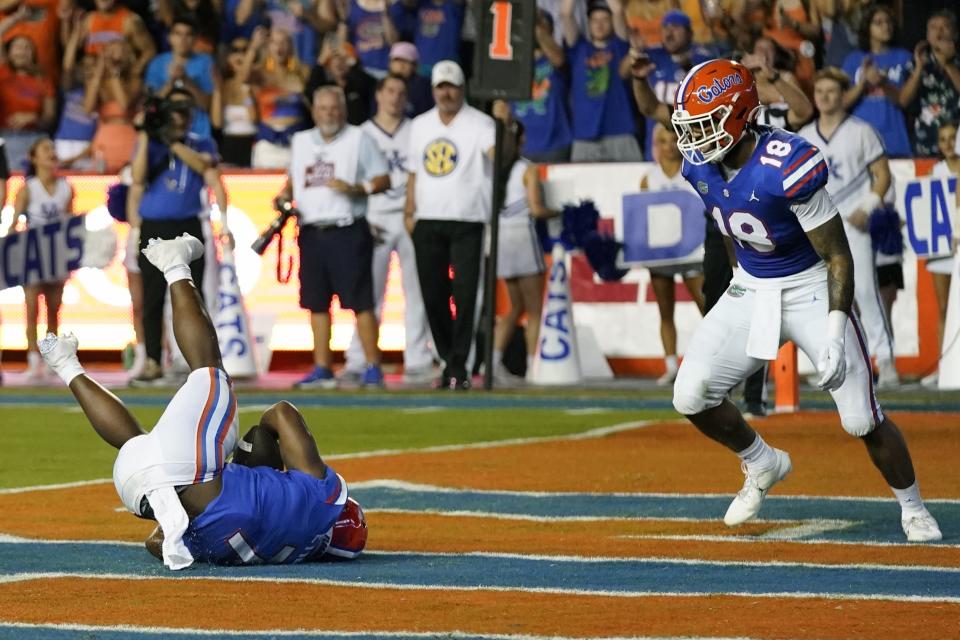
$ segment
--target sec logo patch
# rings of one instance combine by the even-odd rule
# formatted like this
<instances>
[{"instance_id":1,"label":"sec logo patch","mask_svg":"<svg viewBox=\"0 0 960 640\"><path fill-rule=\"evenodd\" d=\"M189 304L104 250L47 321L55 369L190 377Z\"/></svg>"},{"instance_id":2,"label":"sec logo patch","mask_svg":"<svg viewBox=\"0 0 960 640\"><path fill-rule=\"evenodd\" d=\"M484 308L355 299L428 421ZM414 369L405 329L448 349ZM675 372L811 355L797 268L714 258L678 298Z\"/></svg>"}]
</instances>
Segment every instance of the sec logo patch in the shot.
<instances>
[{"instance_id":1,"label":"sec logo patch","mask_svg":"<svg viewBox=\"0 0 960 640\"><path fill-rule=\"evenodd\" d=\"M423 160L424 168L429 175L436 177L442 177L451 173L456 167L458 160L458 151L455 144L448 139L440 138L429 143L424 151Z\"/></svg>"}]
</instances>

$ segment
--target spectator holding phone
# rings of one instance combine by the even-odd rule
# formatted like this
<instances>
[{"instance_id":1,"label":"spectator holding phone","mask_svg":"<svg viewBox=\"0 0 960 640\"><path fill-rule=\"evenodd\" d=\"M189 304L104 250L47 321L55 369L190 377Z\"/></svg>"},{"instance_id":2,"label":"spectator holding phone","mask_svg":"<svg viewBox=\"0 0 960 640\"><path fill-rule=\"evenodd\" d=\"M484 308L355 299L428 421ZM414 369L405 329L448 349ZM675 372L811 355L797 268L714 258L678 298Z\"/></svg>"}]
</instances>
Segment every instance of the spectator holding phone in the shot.
<instances>
[{"instance_id":1,"label":"spectator holding phone","mask_svg":"<svg viewBox=\"0 0 960 640\"><path fill-rule=\"evenodd\" d=\"M943 123L960 120L960 58L957 54L957 18L952 11L944 9L931 15L927 22L926 39L918 43L914 49L914 66L911 74L901 90L899 98L901 107L905 107L915 100L919 102L920 113L915 120L915 135L914 152L920 156L936 156L938 151L938 129Z\"/></svg>"},{"instance_id":2,"label":"spectator holding phone","mask_svg":"<svg viewBox=\"0 0 960 640\"><path fill-rule=\"evenodd\" d=\"M792 64L792 54L770 38L760 37L755 42L751 53L743 56L741 62L753 72L762 108L757 116L757 123L781 128L795 132L813 116L813 106L802 89L799 82L791 70Z\"/></svg>"},{"instance_id":3,"label":"spectator holding phone","mask_svg":"<svg viewBox=\"0 0 960 640\"><path fill-rule=\"evenodd\" d=\"M843 63L843 69L855 82L843 97L844 106L854 115L874 127L880 135L889 156L904 157L912 155L904 116L900 102L900 94L910 72L913 56L906 49L896 46L896 23L891 8L880 5L869 9L864 17L859 36L859 49L848 54Z\"/></svg>"}]
</instances>

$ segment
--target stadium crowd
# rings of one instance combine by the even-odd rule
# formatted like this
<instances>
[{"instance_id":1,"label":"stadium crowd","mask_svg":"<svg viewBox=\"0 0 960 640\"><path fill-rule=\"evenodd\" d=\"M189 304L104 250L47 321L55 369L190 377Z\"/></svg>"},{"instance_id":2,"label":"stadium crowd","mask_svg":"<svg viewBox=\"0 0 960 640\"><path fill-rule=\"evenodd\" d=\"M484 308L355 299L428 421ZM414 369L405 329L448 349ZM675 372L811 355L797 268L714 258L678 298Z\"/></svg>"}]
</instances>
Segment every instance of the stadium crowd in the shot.
<instances>
[{"instance_id":1,"label":"stadium crowd","mask_svg":"<svg viewBox=\"0 0 960 640\"><path fill-rule=\"evenodd\" d=\"M133 161L147 96L177 94L190 103L189 130L200 139L215 139L217 150L190 150L175 154L197 176L196 187L214 187L218 178L209 173L219 153L221 167L289 168L293 136L314 126L313 101L319 87L338 87L344 98L346 124L362 125L384 108L377 96L385 76L404 80L404 113L412 118L434 108L437 63L454 60L470 79L476 26L470 4L462 0L59 0L0 0L0 129L11 171L23 171L36 160L36 141L50 137L62 169L115 174ZM522 131L521 156L531 163L658 161L666 180L676 175L677 160L659 158L673 141L658 142L658 107L671 103L682 79L694 65L719 56L739 60L754 72L764 109L760 122L798 131L823 109L813 93L826 68L842 91L837 109L854 115L878 134L884 158L940 157L939 173L957 174L960 145L955 132L960 116L960 62L956 14L947 9L929 11L924 38L903 42L898 32L906 2L891 5L851 0L538 0L533 91L529 101L490 105L491 112ZM903 283L895 255L880 264L876 285L894 292ZM676 370L675 331L663 330L668 373ZM936 281L942 326L947 288L941 277ZM658 278L696 278L696 270L681 270ZM673 302L663 298L663 322L669 326Z\"/></svg>"}]
</instances>

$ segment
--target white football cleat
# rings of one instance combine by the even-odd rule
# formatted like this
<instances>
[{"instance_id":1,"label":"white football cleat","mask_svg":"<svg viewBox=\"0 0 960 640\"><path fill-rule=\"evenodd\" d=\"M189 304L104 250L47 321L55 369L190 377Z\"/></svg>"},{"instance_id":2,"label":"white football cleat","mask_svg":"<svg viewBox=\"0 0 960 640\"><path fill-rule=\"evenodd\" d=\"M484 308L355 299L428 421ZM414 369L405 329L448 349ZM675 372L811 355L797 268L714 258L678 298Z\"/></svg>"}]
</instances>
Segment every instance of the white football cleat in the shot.
<instances>
[{"instance_id":1,"label":"white football cleat","mask_svg":"<svg viewBox=\"0 0 960 640\"><path fill-rule=\"evenodd\" d=\"M743 464L742 469L746 477L743 487L731 503L724 517L725 524L729 526L735 526L755 518L759 511L768 490L785 477L792 470L792 463L789 455L784 451L773 448L776 455L776 463L772 468L758 472L751 471Z\"/></svg>"},{"instance_id":2,"label":"white football cleat","mask_svg":"<svg viewBox=\"0 0 960 640\"><path fill-rule=\"evenodd\" d=\"M78 361L77 355L78 345L78 339L71 333L68 332L59 337L51 333L41 340L38 345L43 360L55 371L61 370L64 366Z\"/></svg>"},{"instance_id":3,"label":"white football cleat","mask_svg":"<svg viewBox=\"0 0 960 640\"><path fill-rule=\"evenodd\" d=\"M901 521L903 530L906 535L909 542L933 542L942 540L942 533L934 517L925 508L922 514L910 516L904 516Z\"/></svg>"},{"instance_id":4,"label":"white football cleat","mask_svg":"<svg viewBox=\"0 0 960 640\"><path fill-rule=\"evenodd\" d=\"M189 234L185 233L176 238L164 240L153 238L149 240L148 244L142 251L149 262L165 273L173 267L189 264L203 255L204 247L202 242Z\"/></svg>"}]
</instances>

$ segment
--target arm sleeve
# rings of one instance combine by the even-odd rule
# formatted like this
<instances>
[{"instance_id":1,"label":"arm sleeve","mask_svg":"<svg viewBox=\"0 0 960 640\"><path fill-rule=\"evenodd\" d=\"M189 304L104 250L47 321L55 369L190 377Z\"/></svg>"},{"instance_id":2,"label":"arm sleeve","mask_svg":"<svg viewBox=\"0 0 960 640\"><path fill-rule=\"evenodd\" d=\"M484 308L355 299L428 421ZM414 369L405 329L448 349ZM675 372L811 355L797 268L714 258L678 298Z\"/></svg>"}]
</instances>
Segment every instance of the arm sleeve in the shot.
<instances>
[{"instance_id":1,"label":"arm sleeve","mask_svg":"<svg viewBox=\"0 0 960 640\"><path fill-rule=\"evenodd\" d=\"M416 122L415 120L411 127L411 129L407 151L409 160L407 164L407 169L408 173L417 174L422 161L421 155L422 151L419 147Z\"/></svg>"},{"instance_id":2,"label":"arm sleeve","mask_svg":"<svg viewBox=\"0 0 960 640\"><path fill-rule=\"evenodd\" d=\"M496 144L496 124L493 118L484 114L483 117L482 128L479 133L481 142L481 148L484 153Z\"/></svg>"},{"instance_id":3,"label":"arm sleeve","mask_svg":"<svg viewBox=\"0 0 960 640\"><path fill-rule=\"evenodd\" d=\"M804 201L827 183L828 175L827 163L819 149L797 137L791 137L790 142L792 148L790 153L783 159L781 173L783 195L792 201Z\"/></svg>"},{"instance_id":4,"label":"arm sleeve","mask_svg":"<svg viewBox=\"0 0 960 640\"><path fill-rule=\"evenodd\" d=\"M156 58L149 63L145 76L144 81L147 88L154 90L162 88L166 81L166 74L160 58Z\"/></svg>"},{"instance_id":5,"label":"arm sleeve","mask_svg":"<svg viewBox=\"0 0 960 640\"><path fill-rule=\"evenodd\" d=\"M868 124L865 124L862 130L861 137L861 142L866 165L871 164L886 153L882 141L874 128Z\"/></svg>"},{"instance_id":6,"label":"arm sleeve","mask_svg":"<svg viewBox=\"0 0 960 640\"><path fill-rule=\"evenodd\" d=\"M840 213L837 210L825 188L821 187L803 201L796 201L790 204L790 208L796 216L803 230L808 232L820 226Z\"/></svg>"},{"instance_id":7,"label":"arm sleeve","mask_svg":"<svg viewBox=\"0 0 960 640\"><path fill-rule=\"evenodd\" d=\"M208 94L212 94L214 89L213 80L214 65L211 57L206 54L201 54L201 62L196 66L198 67L196 75L192 79L199 88Z\"/></svg>"},{"instance_id":8,"label":"arm sleeve","mask_svg":"<svg viewBox=\"0 0 960 640\"><path fill-rule=\"evenodd\" d=\"M862 60L862 53L859 51L851 51L845 58L842 65L843 71L850 77L851 81L856 82L856 75Z\"/></svg>"},{"instance_id":9,"label":"arm sleeve","mask_svg":"<svg viewBox=\"0 0 960 640\"><path fill-rule=\"evenodd\" d=\"M359 163L359 168L358 175L360 175L362 180L369 180L375 177L388 174L389 172L389 166L384 155L372 137L365 132L361 132L360 140Z\"/></svg>"}]
</instances>

